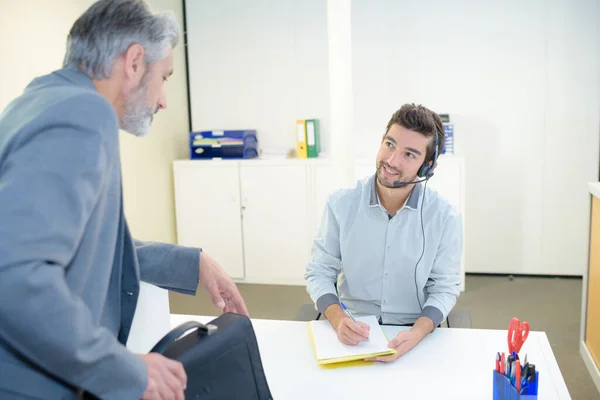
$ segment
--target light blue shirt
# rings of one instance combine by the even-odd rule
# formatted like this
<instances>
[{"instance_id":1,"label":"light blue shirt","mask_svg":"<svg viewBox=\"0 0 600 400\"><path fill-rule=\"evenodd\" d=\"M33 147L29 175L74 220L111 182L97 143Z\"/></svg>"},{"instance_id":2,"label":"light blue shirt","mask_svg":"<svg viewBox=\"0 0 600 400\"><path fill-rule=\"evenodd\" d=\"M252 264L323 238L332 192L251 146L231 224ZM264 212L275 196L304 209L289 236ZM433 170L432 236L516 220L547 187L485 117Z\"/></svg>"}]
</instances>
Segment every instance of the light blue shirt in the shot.
<instances>
[{"instance_id":1,"label":"light blue shirt","mask_svg":"<svg viewBox=\"0 0 600 400\"><path fill-rule=\"evenodd\" d=\"M435 191L417 183L403 206L392 218L379 201L376 189L375 175L357 182L356 188L340 190L329 197L319 231L313 243L312 258L306 269L307 291L321 313L330 305L343 301L352 313L360 315L376 315L383 324L412 324L421 316L430 317L436 327L443 321L454 306L460 291L461 276L460 271L463 235L461 218L458 212ZM421 221L422 212L425 241L425 250L417 268L415 286L415 267L423 251L423 235Z\"/></svg>"}]
</instances>

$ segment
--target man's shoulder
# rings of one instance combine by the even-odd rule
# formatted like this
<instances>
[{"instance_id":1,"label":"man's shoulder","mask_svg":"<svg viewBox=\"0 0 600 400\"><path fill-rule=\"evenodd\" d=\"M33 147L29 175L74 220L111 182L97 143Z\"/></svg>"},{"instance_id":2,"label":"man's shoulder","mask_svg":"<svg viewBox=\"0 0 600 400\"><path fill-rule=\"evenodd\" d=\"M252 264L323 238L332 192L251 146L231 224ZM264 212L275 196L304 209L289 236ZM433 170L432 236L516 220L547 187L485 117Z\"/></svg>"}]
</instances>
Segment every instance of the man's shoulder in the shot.
<instances>
[{"instance_id":1,"label":"man's shoulder","mask_svg":"<svg viewBox=\"0 0 600 400\"><path fill-rule=\"evenodd\" d=\"M458 209L445 197L440 194L436 189L430 187L426 187L424 197L424 211L440 215L443 219L452 218L460 218L460 213Z\"/></svg>"},{"instance_id":2,"label":"man's shoulder","mask_svg":"<svg viewBox=\"0 0 600 400\"><path fill-rule=\"evenodd\" d=\"M28 141L46 128L64 125L81 126L81 132L110 129L115 131L115 137L118 133L118 118L114 109L107 100L92 87L75 83L65 79L56 73L53 73L33 80L19 97L12 101L0 115L0 150L7 147L10 143Z\"/></svg>"},{"instance_id":3,"label":"man's shoulder","mask_svg":"<svg viewBox=\"0 0 600 400\"><path fill-rule=\"evenodd\" d=\"M89 115L85 115L85 118L93 119L97 117L102 118L113 118L117 120L116 112L109 102L98 92L89 78L85 77L83 78L74 72L67 69L63 69L41 77L35 78L26 88L21 96L16 99L17 104L22 106L29 104L35 106L42 112L50 109L54 110L62 108L68 109L73 108L89 107ZM69 79L73 75L78 79ZM61 114L55 115L59 119Z\"/></svg>"}]
</instances>

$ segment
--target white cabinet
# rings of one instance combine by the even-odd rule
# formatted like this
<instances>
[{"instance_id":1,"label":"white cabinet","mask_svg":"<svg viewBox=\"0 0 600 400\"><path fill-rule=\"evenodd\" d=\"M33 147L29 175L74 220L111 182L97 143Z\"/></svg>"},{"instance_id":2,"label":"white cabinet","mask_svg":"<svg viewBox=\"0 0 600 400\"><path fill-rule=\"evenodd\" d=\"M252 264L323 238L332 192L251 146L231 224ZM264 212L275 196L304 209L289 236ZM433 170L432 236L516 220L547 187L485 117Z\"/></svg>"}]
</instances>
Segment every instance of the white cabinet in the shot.
<instances>
[{"instance_id":1,"label":"white cabinet","mask_svg":"<svg viewBox=\"0 0 600 400\"><path fill-rule=\"evenodd\" d=\"M258 161L254 160L242 161L227 160L219 161L182 161L174 162L177 231L179 244L201 247L224 267L228 274L237 281L257 283L303 285L305 267L310 257L309 241L313 238L309 228L309 199L307 183L307 164L302 161Z\"/></svg>"},{"instance_id":2,"label":"white cabinet","mask_svg":"<svg viewBox=\"0 0 600 400\"><path fill-rule=\"evenodd\" d=\"M333 169L330 160L310 159L306 160L247 160L197 161L183 160L174 162L177 227L179 244L201 247L219 262L237 282L274 284L305 285L304 274L306 264L310 260L312 243L318 228L329 195L336 190L333 184ZM437 190L464 214L464 175L462 158L453 157L440 157L438 171L428 184ZM357 180L375 173L375 160L358 160L355 167ZM465 262L463 256L463 288Z\"/></svg>"},{"instance_id":3,"label":"white cabinet","mask_svg":"<svg viewBox=\"0 0 600 400\"><path fill-rule=\"evenodd\" d=\"M184 246L200 247L214 258L232 278L244 278L244 264L242 240L242 224L240 218L241 203L240 199L239 170L237 163L199 163L175 162L174 167L175 200L178 243Z\"/></svg>"},{"instance_id":4,"label":"white cabinet","mask_svg":"<svg viewBox=\"0 0 600 400\"><path fill-rule=\"evenodd\" d=\"M240 165L241 176L242 210L245 266L246 264L246 280L253 282L262 282L288 284L302 282L305 268L310 256L309 249L306 244L309 240L308 219L307 169L304 163L271 164L267 167L257 162Z\"/></svg>"}]
</instances>

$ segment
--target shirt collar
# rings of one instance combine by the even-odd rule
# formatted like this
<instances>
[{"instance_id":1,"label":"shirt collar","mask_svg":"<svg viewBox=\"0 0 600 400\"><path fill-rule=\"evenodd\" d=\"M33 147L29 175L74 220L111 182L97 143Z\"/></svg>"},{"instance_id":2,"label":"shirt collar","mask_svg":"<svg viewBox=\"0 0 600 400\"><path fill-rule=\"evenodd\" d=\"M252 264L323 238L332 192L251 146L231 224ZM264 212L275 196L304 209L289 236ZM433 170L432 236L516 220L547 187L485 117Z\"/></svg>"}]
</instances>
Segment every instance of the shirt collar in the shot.
<instances>
[{"instance_id":1,"label":"shirt collar","mask_svg":"<svg viewBox=\"0 0 600 400\"><path fill-rule=\"evenodd\" d=\"M408 208L414 210L418 210L419 200L422 190L422 183L416 183L410 193L405 203L402 208ZM369 206L371 207L378 206L382 207L378 196L377 189L377 179L375 174L370 178L370 182L369 184L371 189L370 196Z\"/></svg>"}]
</instances>

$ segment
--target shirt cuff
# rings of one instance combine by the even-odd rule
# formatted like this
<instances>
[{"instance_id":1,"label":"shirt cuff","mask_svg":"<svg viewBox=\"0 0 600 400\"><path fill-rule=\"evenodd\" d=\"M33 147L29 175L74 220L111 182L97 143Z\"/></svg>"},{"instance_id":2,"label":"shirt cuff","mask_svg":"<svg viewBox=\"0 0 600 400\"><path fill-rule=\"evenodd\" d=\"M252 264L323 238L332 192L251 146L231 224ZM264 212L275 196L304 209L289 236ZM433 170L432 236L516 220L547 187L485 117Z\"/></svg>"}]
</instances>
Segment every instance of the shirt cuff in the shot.
<instances>
[{"instance_id":1,"label":"shirt cuff","mask_svg":"<svg viewBox=\"0 0 600 400\"><path fill-rule=\"evenodd\" d=\"M443 313L437 308L433 306L427 306L422 309L421 317L425 317L429 318L433 321L434 329L440 325L444 318Z\"/></svg>"},{"instance_id":2,"label":"shirt cuff","mask_svg":"<svg viewBox=\"0 0 600 400\"><path fill-rule=\"evenodd\" d=\"M200 254L203 249L182 246L178 246L172 265L180 267L171 271L177 281L177 287L162 287L172 291L188 295L195 295L199 284L199 271L202 266L200 264Z\"/></svg>"},{"instance_id":3,"label":"shirt cuff","mask_svg":"<svg viewBox=\"0 0 600 400\"><path fill-rule=\"evenodd\" d=\"M318 298L316 303L317 307L317 309L320 313L324 314L326 308L333 304L339 304L339 300L337 296L335 294L331 293L327 293Z\"/></svg>"}]
</instances>

